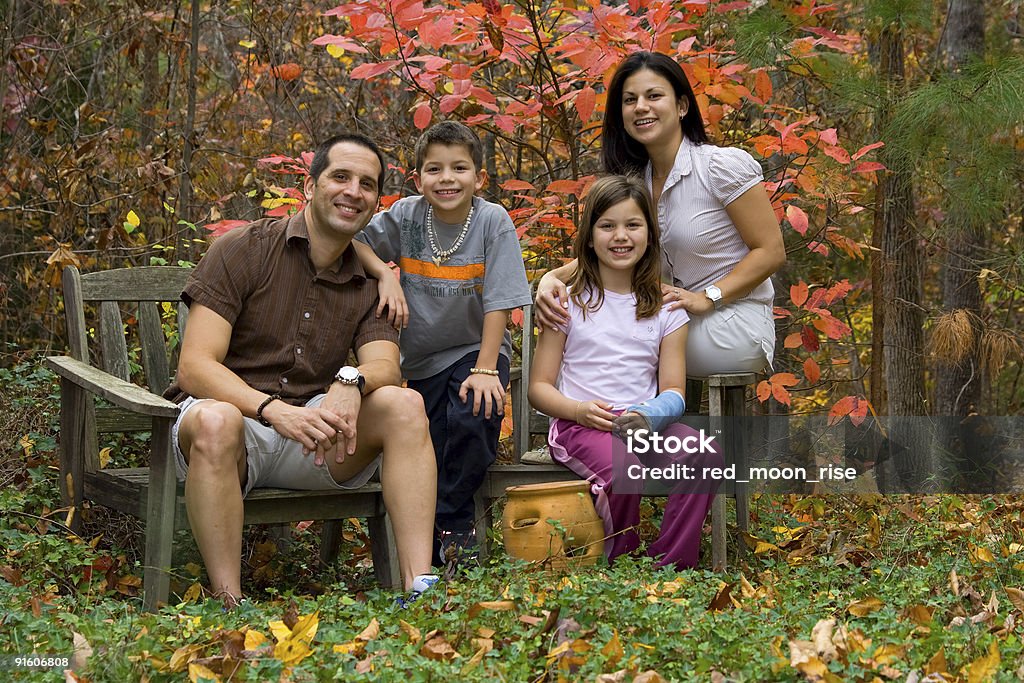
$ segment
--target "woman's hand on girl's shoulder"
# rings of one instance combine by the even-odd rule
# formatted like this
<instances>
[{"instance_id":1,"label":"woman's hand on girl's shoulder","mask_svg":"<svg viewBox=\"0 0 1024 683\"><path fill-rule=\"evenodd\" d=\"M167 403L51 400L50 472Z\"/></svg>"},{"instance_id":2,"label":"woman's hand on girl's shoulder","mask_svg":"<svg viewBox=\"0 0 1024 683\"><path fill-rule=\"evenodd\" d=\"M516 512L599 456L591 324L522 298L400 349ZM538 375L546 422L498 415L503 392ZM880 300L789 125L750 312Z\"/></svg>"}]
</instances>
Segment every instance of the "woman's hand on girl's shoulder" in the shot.
<instances>
[{"instance_id":1,"label":"woman's hand on girl's shoulder","mask_svg":"<svg viewBox=\"0 0 1024 683\"><path fill-rule=\"evenodd\" d=\"M551 273L547 273L541 279L538 285L535 300L535 318L537 326L542 330L546 328L554 328L559 324L563 324L569 320L568 307L568 292L565 284Z\"/></svg>"},{"instance_id":2,"label":"woman's hand on girl's shoulder","mask_svg":"<svg viewBox=\"0 0 1024 683\"><path fill-rule=\"evenodd\" d=\"M616 417L615 413L609 412L613 405L600 401L593 400L591 401L579 401L576 407L576 422L583 426L599 430L608 432L612 431L613 425L613 421Z\"/></svg>"},{"instance_id":3,"label":"woman's hand on girl's shoulder","mask_svg":"<svg viewBox=\"0 0 1024 683\"><path fill-rule=\"evenodd\" d=\"M685 289L664 283L662 283L663 304L670 304L669 310L674 310L682 308L692 315L702 315L714 311L714 304L703 292L697 293L691 292Z\"/></svg>"}]
</instances>

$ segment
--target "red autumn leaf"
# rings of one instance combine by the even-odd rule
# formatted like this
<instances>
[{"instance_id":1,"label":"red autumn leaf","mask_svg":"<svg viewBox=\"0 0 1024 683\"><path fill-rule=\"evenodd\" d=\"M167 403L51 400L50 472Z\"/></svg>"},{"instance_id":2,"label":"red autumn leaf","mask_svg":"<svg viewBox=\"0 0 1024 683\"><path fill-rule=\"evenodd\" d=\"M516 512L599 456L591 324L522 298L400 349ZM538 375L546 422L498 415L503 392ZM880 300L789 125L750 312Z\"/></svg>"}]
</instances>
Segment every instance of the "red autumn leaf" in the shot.
<instances>
[{"instance_id":1,"label":"red autumn leaf","mask_svg":"<svg viewBox=\"0 0 1024 683\"><path fill-rule=\"evenodd\" d=\"M851 331L850 327L825 311L820 311L821 317L811 322L815 327L826 335L829 339L840 339L849 334Z\"/></svg>"},{"instance_id":2,"label":"red autumn leaf","mask_svg":"<svg viewBox=\"0 0 1024 683\"><path fill-rule=\"evenodd\" d=\"M522 327L524 319L524 314L522 308L512 310L510 317L513 324L518 327Z\"/></svg>"},{"instance_id":3,"label":"red autumn leaf","mask_svg":"<svg viewBox=\"0 0 1024 683\"><path fill-rule=\"evenodd\" d=\"M302 74L302 69L297 63L286 63L272 67L272 72L279 80L289 81L297 79Z\"/></svg>"},{"instance_id":4,"label":"red autumn leaf","mask_svg":"<svg viewBox=\"0 0 1024 683\"><path fill-rule=\"evenodd\" d=\"M774 386L792 386L799 383L799 380L793 373L784 372L780 373L776 373L767 380Z\"/></svg>"},{"instance_id":5,"label":"red autumn leaf","mask_svg":"<svg viewBox=\"0 0 1024 683\"><path fill-rule=\"evenodd\" d=\"M809 385L817 384L821 376L820 367L814 359L809 357L804 362L803 367L805 376Z\"/></svg>"},{"instance_id":6,"label":"red autumn leaf","mask_svg":"<svg viewBox=\"0 0 1024 683\"><path fill-rule=\"evenodd\" d=\"M765 103L772 97L772 84L770 76L766 70L759 70L755 78L755 82L754 93Z\"/></svg>"},{"instance_id":7,"label":"red autumn leaf","mask_svg":"<svg viewBox=\"0 0 1024 683\"><path fill-rule=\"evenodd\" d=\"M808 285L801 280L798 284L791 286L790 291L791 298L794 304L798 307L802 306L807 301L809 290Z\"/></svg>"},{"instance_id":8,"label":"red autumn leaf","mask_svg":"<svg viewBox=\"0 0 1024 683\"><path fill-rule=\"evenodd\" d=\"M578 181L570 180L556 180L549 184L545 189L548 192L560 194L578 194L580 190L580 184Z\"/></svg>"},{"instance_id":9,"label":"red autumn leaf","mask_svg":"<svg viewBox=\"0 0 1024 683\"><path fill-rule=\"evenodd\" d=\"M833 426L839 423L845 417L858 407L859 398L855 396L849 395L839 400L833 405L828 414L828 425Z\"/></svg>"},{"instance_id":10,"label":"red autumn leaf","mask_svg":"<svg viewBox=\"0 0 1024 683\"><path fill-rule=\"evenodd\" d=\"M802 344L805 349L811 352L819 351L820 345L816 331L811 327L805 325L800 334Z\"/></svg>"},{"instance_id":11,"label":"red autumn leaf","mask_svg":"<svg viewBox=\"0 0 1024 683\"><path fill-rule=\"evenodd\" d=\"M809 226L809 221L806 213L800 208L794 205L790 205L786 207L786 217L793 228L801 235L805 235Z\"/></svg>"},{"instance_id":12,"label":"red autumn leaf","mask_svg":"<svg viewBox=\"0 0 1024 683\"><path fill-rule=\"evenodd\" d=\"M845 165L851 162L850 154L842 147L837 145L826 145L823 149L824 153L838 162Z\"/></svg>"},{"instance_id":13,"label":"red autumn leaf","mask_svg":"<svg viewBox=\"0 0 1024 683\"><path fill-rule=\"evenodd\" d=\"M866 173L884 170L887 168L884 165L878 162L862 162L855 167L852 171L854 173Z\"/></svg>"},{"instance_id":14,"label":"red autumn leaf","mask_svg":"<svg viewBox=\"0 0 1024 683\"><path fill-rule=\"evenodd\" d=\"M575 106L581 122L585 123L589 121L594 109L596 101L596 93L592 87L588 86L580 90L575 100Z\"/></svg>"},{"instance_id":15,"label":"red autumn leaf","mask_svg":"<svg viewBox=\"0 0 1024 683\"><path fill-rule=\"evenodd\" d=\"M388 72L399 63L397 60L389 60L379 63L371 63L361 64L350 72L350 77L354 79L369 79Z\"/></svg>"},{"instance_id":16,"label":"red autumn leaf","mask_svg":"<svg viewBox=\"0 0 1024 683\"><path fill-rule=\"evenodd\" d=\"M772 383L772 396L780 403L788 406L791 405L791 397L789 391L783 386Z\"/></svg>"},{"instance_id":17,"label":"red autumn leaf","mask_svg":"<svg viewBox=\"0 0 1024 683\"><path fill-rule=\"evenodd\" d=\"M466 98L466 94L452 94L450 95L445 95L441 100L439 104L439 110L443 113L447 114L453 112L462 102Z\"/></svg>"},{"instance_id":18,"label":"red autumn leaf","mask_svg":"<svg viewBox=\"0 0 1024 683\"><path fill-rule=\"evenodd\" d=\"M829 145L838 145L838 140L837 133L835 128L830 128L819 132L819 140Z\"/></svg>"},{"instance_id":19,"label":"red autumn leaf","mask_svg":"<svg viewBox=\"0 0 1024 683\"><path fill-rule=\"evenodd\" d=\"M766 381L762 381L758 383L756 391L757 397L759 401L764 402L768 399L771 394L771 385Z\"/></svg>"},{"instance_id":20,"label":"red autumn leaf","mask_svg":"<svg viewBox=\"0 0 1024 683\"><path fill-rule=\"evenodd\" d=\"M802 343L802 336L800 332L790 334L785 338L784 343L784 348L790 349L799 347Z\"/></svg>"},{"instance_id":21,"label":"red autumn leaf","mask_svg":"<svg viewBox=\"0 0 1024 683\"><path fill-rule=\"evenodd\" d=\"M430 123L433 115L429 103L425 102L418 105L415 111L413 121L417 129L422 130L426 128Z\"/></svg>"},{"instance_id":22,"label":"red autumn leaf","mask_svg":"<svg viewBox=\"0 0 1024 683\"><path fill-rule=\"evenodd\" d=\"M852 286L846 278L828 288L824 296L824 300L827 304L831 304L838 300L843 298L852 290Z\"/></svg>"},{"instance_id":23,"label":"red autumn leaf","mask_svg":"<svg viewBox=\"0 0 1024 683\"><path fill-rule=\"evenodd\" d=\"M211 236L219 236L235 228L248 224L250 221L238 220L222 220L217 222L208 224L202 227L211 232Z\"/></svg>"},{"instance_id":24,"label":"red autumn leaf","mask_svg":"<svg viewBox=\"0 0 1024 683\"><path fill-rule=\"evenodd\" d=\"M530 183L526 181L514 179L511 179L500 184L501 188L507 191L534 191L536 188Z\"/></svg>"},{"instance_id":25,"label":"red autumn leaf","mask_svg":"<svg viewBox=\"0 0 1024 683\"><path fill-rule=\"evenodd\" d=\"M870 151L877 148L884 146L884 142L879 141L865 146L860 149L852 155L852 159L856 161Z\"/></svg>"}]
</instances>

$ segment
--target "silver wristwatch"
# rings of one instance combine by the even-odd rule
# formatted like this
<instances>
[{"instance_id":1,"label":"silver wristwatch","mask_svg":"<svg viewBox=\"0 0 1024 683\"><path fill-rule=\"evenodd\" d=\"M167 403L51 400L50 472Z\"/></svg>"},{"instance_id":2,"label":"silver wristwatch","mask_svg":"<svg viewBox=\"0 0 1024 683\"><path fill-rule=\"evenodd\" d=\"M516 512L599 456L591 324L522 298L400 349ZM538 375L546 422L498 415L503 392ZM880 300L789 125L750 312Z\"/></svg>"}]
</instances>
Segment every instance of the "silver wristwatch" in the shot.
<instances>
[{"instance_id":1,"label":"silver wristwatch","mask_svg":"<svg viewBox=\"0 0 1024 683\"><path fill-rule=\"evenodd\" d=\"M356 367L347 365L340 368L334 376L334 380L342 384L356 386L361 394L362 394L365 383L365 378Z\"/></svg>"},{"instance_id":2,"label":"silver wristwatch","mask_svg":"<svg viewBox=\"0 0 1024 683\"><path fill-rule=\"evenodd\" d=\"M711 285L705 288L704 292L708 299L710 299L713 304L714 309L717 310L720 308L723 295L719 287Z\"/></svg>"}]
</instances>

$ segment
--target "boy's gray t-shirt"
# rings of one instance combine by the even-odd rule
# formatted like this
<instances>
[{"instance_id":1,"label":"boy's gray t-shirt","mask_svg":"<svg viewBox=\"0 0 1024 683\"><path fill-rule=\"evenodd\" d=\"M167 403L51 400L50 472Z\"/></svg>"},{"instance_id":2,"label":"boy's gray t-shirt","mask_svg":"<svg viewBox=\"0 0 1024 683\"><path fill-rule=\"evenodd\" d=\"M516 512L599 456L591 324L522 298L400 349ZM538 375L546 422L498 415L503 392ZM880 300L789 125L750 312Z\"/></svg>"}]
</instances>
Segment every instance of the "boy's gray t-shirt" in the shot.
<instances>
[{"instance_id":1,"label":"boy's gray t-shirt","mask_svg":"<svg viewBox=\"0 0 1024 683\"><path fill-rule=\"evenodd\" d=\"M512 220L502 206L474 196L472 220L464 243L447 261L435 266L426 231L427 201L421 196L400 199L389 210L376 214L356 239L367 243L383 261L397 263L401 270L401 285L410 310L409 326L401 331L402 373L409 379L423 379L439 373L467 354L480 348L484 314L491 311L512 309L532 303L519 243ZM464 226L441 223L435 214L433 224L440 250L449 249ZM511 359L511 339L507 330L499 353Z\"/></svg>"}]
</instances>

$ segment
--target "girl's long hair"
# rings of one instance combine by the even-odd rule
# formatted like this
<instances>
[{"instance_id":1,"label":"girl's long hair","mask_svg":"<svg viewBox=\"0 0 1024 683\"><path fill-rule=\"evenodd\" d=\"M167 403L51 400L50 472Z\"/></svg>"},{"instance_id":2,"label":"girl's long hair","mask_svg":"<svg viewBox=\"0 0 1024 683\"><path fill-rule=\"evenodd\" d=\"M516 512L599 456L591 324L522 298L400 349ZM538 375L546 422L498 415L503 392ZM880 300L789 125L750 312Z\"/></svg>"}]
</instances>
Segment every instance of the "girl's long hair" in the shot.
<instances>
[{"instance_id":1,"label":"girl's long hair","mask_svg":"<svg viewBox=\"0 0 1024 683\"><path fill-rule=\"evenodd\" d=\"M634 176L613 175L600 178L593 183L586 195L581 221L574 238L573 247L578 260L577 267L567 284L572 289L571 298L581 309L585 318L588 311L595 311L603 304L604 292L597 255L592 245L595 224L606 211L620 202L632 199L640 208L646 221L648 242L646 250L634 268L631 281L632 291L636 299L636 316L638 320L654 316L663 305L660 283L661 257L659 228L649 195L641 180Z\"/></svg>"},{"instance_id":2,"label":"girl's long hair","mask_svg":"<svg viewBox=\"0 0 1024 683\"><path fill-rule=\"evenodd\" d=\"M680 120L680 127L685 138L698 145L708 142L708 138L694 92L682 68L673 58L657 52L637 51L625 58L617 68L608 87L605 114L602 127L601 144L601 157L605 172L619 174L643 174L650 157L645 147L629 136L625 129L622 112L622 99L625 80L640 70L647 69L665 78L671 85L677 99L686 99L687 112Z\"/></svg>"}]
</instances>

